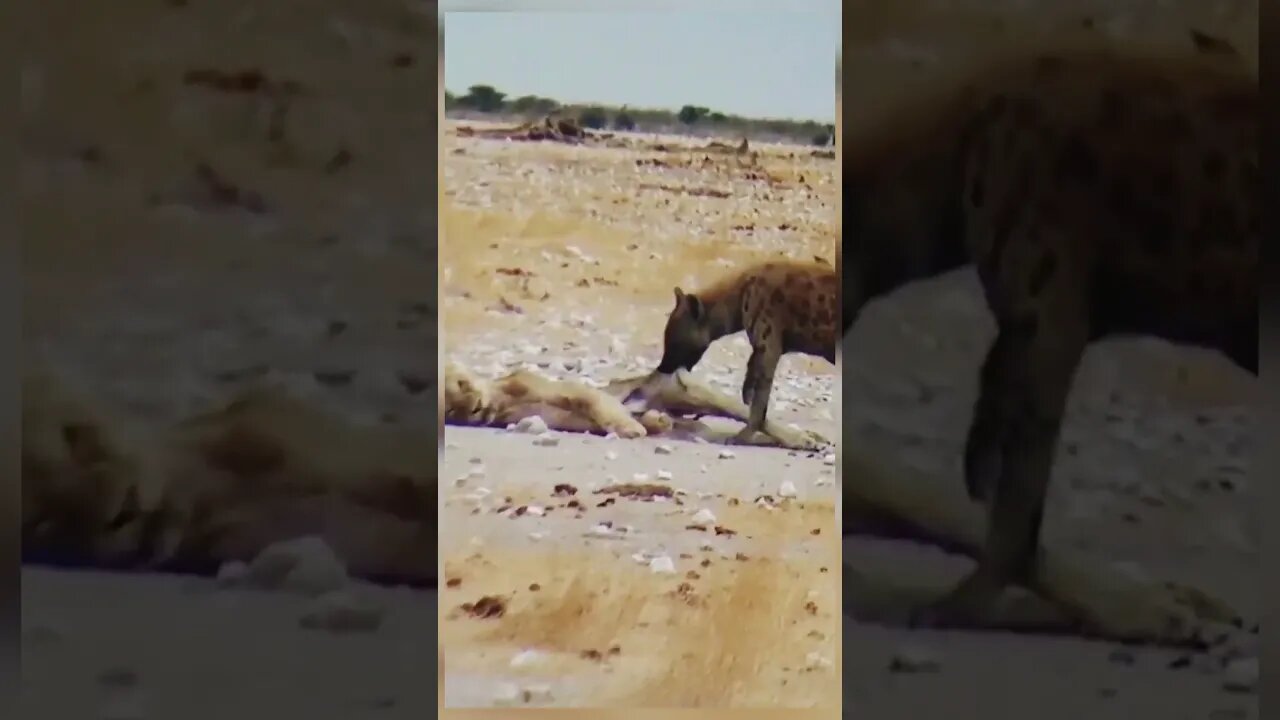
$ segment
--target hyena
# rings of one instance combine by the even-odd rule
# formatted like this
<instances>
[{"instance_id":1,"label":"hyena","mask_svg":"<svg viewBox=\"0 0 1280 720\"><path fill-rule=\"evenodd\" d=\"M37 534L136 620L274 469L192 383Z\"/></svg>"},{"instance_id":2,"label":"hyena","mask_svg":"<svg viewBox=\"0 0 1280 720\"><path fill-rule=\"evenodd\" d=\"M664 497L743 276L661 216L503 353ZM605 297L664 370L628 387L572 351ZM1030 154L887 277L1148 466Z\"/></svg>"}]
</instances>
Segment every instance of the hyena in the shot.
<instances>
[{"instance_id":1,"label":"hyena","mask_svg":"<svg viewBox=\"0 0 1280 720\"><path fill-rule=\"evenodd\" d=\"M1069 389L1086 346L1102 337L1136 333L1219 350L1242 369L1258 373L1257 266L1260 240L1259 93L1257 77L1239 64L1201 56L1136 56L1102 48L1055 53L1012 53L930 96L926 103L844 144L844 229L850 239L842 258L842 326L846 333L865 304L904 285L973 263L999 330L980 371L980 388L963 456L967 494L988 506L988 534L977 567L942 599L911 614L914 624L940 626L973 621L1008 583L1028 581L1037 553L1047 488Z\"/></svg>"},{"instance_id":2,"label":"hyena","mask_svg":"<svg viewBox=\"0 0 1280 720\"><path fill-rule=\"evenodd\" d=\"M667 374L694 368L714 340L745 330L752 348L742 388L742 399L749 407L749 420L733 441L746 443L765 428L766 413L777 364L783 354L797 352L822 357L834 364L837 336L839 285L834 267L818 262L775 261L756 264L729 274L698 292L688 293L675 287L675 303L664 330L664 350L657 372Z\"/></svg>"}]
</instances>

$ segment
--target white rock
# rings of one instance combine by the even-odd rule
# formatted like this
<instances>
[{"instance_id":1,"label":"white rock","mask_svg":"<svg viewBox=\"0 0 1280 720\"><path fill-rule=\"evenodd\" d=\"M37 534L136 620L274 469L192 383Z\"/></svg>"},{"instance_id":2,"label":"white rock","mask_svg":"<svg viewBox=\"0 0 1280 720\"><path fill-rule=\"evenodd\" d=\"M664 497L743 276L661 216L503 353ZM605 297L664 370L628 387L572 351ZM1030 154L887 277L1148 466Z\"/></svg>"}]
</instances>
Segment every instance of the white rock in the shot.
<instances>
[{"instance_id":1,"label":"white rock","mask_svg":"<svg viewBox=\"0 0 1280 720\"><path fill-rule=\"evenodd\" d=\"M693 517L693 522L696 524L708 525L716 522L716 517L711 510L704 508L696 512Z\"/></svg>"},{"instance_id":2,"label":"white rock","mask_svg":"<svg viewBox=\"0 0 1280 720\"><path fill-rule=\"evenodd\" d=\"M545 515L545 510L542 506L531 505L526 507L525 514L536 517L540 517Z\"/></svg>"},{"instance_id":3,"label":"white rock","mask_svg":"<svg viewBox=\"0 0 1280 720\"><path fill-rule=\"evenodd\" d=\"M1251 693L1256 692L1259 680L1260 670L1258 658L1239 658L1232 661L1225 667L1223 675L1223 688L1228 691L1239 693Z\"/></svg>"},{"instance_id":4,"label":"white rock","mask_svg":"<svg viewBox=\"0 0 1280 720\"><path fill-rule=\"evenodd\" d=\"M510 706L518 704L522 701L523 695L520 688L510 683L501 683L495 690L493 700L495 705L502 706Z\"/></svg>"},{"instance_id":5,"label":"white rock","mask_svg":"<svg viewBox=\"0 0 1280 720\"><path fill-rule=\"evenodd\" d=\"M522 433L539 435L547 432L548 428L544 420L539 416L535 415L523 418L515 424L514 431Z\"/></svg>"},{"instance_id":6,"label":"white rock","mask_svg":"<svg viewBox=\"0 0 1280 720\"><path fill-rule=\"evenodd\" d=\"M832 667L832 661L823 656L817 652L809 652L806 657L806 666L810 669L823 669Z\"/></svg>"},{"instance_id":7,"label":"white rock","mask_svg":"<svg viewBox=\"0 0 1280 720\"><path fill-rule=\"evenodd\" d=\"M547 703L553 701L553 695L550 686L545 684L536 684L534 685L528 685L523 688L521 694L523 700L527 703Z\"/></svg>"},{"instance_id":8,"label":"white rock","mask_svg":"<svg viewBox=\"0 0 1280 720\"><path fill-rule=\"evenodd\" d=\"M659 455L672 455L674 451L671 445L665 444L660 444L655 447L655 453Z\"/></svg>"},{"instance_id":9,"label":"white rock","mask_svg":"<svg viewBox=\"0 0 1280 720\"><path fill-rule=\"evenodd\" d=\"M533 444L537 446L546 447L554 447L559 445L560 441L559 437L547 434L540 435L534 439Z\"/></svg>"},{"instance_id":10,"label":"white rock","mask_svg":"<svg viewBox=\"0 0 1280 720\"><path fill-rule=\"evenodd\" d=\"M248 565L240 561L230 561L221 565L216 576L216 583L219 587L226 588L238 586L244 583L248 574Z\"/></svg>"},{"instance_id":11,"label":"white rock","mask_svg":"<svg viewBox=\"0 0 1280 720\"><path fill-rule=\"evenodd\" d=\"M778 496L785 498L793 498L797 496L797 490L795 485L790 481L783 481L780 486L778 492Z\"/></svg>"},{"instance_id":12,"label":"white rock","mask_svg":"<svg viewBox=\"0 0 1280 720\"><path fill-rule=\"evenodd\" d=\"M721 449L718 454L719 459L731 459L736 457L736 454L732 450L726 449Z\"/></svg>"},{"instance_id":13,"label":"white rock","mask_svg":"<svg viewBox=\"0 0 1280 720\"><path fill-rule=\"evenodd\" d=\"M836 461L836 457L834 453L829 453L823 456L823 461L824 465L830 466L834 466Z\"/></svg>"},{"instance_id":14,"label":"white rock","mask_svg":"<svg viewBox=\"0 0 1280 720\"><path fill-rule=\"evenodd\" d=\"M650 478L649 473L638 472L633 474L633 481L637 483L645 483L649 482Z\"/></svg>"},{"instance_id":15,"label":"white rock","mask_svg":"<svg viewBox=\"0 0 1280 720\"><path fill-rule=\"evenodd\" d=\"M650 558L643 553L638 552L631 555L631 559L638 564L646 564L649 562Z\"/></svg>"},{"instance_id":16,"label":"white rock","mask_svg":"<svg viewBox=\"0 0 1280 720\"><path fill-rule=\"evenodd\" d=\"M617 460L618 456L617 452L613 451L614 450L610 450L605 453L605 458L610 461Z\"/></svg>"},{"instance_id":17,"label":"white rock","mask_svg":"<svg viewBox=\"0 0 1280 720\"><path fill-rule=\"evenodd\" d=\"M676 571L674 562L670 556L662 555L653 558L649 563L649 568L651 572L663 574L670 574Z\"/></svg>"},{"instance_id":18,"label":"white rock","mask_svg":"<svg viewBox=\"0 0 1280 720\"><path fill-rule=\"evenodd\" d=\"M919 648L906 647L898 650L891 658L889 668L891 672L906 673L917 673L936 672L941 669L941 663L937 656L930 652Z\"/></svg>"},{"instance_id":19,"label":"white rock","mask_svg":"<svg viewBox=\"0 0 1280 720\"><path fill-rule=\"evenodd\" d=\"M656 474L656 478L660 481L665 481L669 482L673 479L673 475L670 471L666 470L659 470Z\"/></svg>"},{"instance_id":20,"label":"white rock","mask_svg":"<svg viewBox=\"0 0 1280 720\"><path fill-rule=\"evenodd\" d=\"M610 526L602 524L597 524L588 530L588 535L596 537L611 538L616 536L616 531Z\"/></svg>"},{"instance_id":21,"label":"white rock","mask_svg":"<svg viewBox=\"0 0 1280 720\"><path fill-rule=\"evenodd\" d=\"M383 609L371 601L358 596L349 590L339 590L322 595L299 619L299 625L306 629L321 630L337 634L374 632L380 628L384 614Z\"/></svg>"},{"instance_id":22,"label":"white rock","mask_svg":"<svg viewBox=\"0 0 1280 720\"><path fill-rule=\"evenodd\" d=\"M531 649L521 651L512 657L509 665L513 668L519 668L532 666L541 663L545 657L543 653L537 650Z\"/></svg>"},{"instance_id":23,"label":"white rock","mask_svg":"<svg viewBox=\"0 0 1280 720\"><path fill-rule=\"evenodd\" d=\"M246 574L246 581L254 586L266 589L280 590L312 596L318 596L347 587L349 579L343 564L329 546L318 536L307 536L274 544L266 548L249 564Z\"/></svg>"}]
</instances>

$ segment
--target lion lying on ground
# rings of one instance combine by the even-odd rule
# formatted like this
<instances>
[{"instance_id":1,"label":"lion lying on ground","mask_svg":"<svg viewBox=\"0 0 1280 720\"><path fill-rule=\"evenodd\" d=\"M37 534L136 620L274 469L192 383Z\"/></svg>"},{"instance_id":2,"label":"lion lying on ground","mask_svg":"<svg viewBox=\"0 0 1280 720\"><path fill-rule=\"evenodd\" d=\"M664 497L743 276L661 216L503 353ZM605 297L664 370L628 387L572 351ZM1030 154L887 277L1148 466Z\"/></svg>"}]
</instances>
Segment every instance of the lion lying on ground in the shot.
<instances>
[{"instance_id":1,"label":"lion lying on ground","mask_svg":"<svg viewBox=\"0 0 1280 720\"><path fill-rule=\"evenodd\" d=\"M395 584L432 587L436 581L437 446L422 429L356 425L276 387L250 388L214 410L165 426L134 422L74 392L51 373L30 373L24 377L22 403L22 561L64 565L212 574L226 561L249 561L274 543L309 535L320 536L359 578ZM686 431L700 435L706 431L680 416L714 415L743 420L746 407L683 374L629 378L599 389L570 381L552 381L522 370L495 382L479 381L454 366L446 371L446 417L503 426L538 411L552 428L635 436ZM795 447L821 442L821 437L769 425L765 430Z\"/></svg>"},{"instance_id":2,"label":"lion lying on ground","mask_svg":"<svg viewBox=\"0 0 1280 720\"><path fill-rule=\"evenodd\" d=\"M446 364L444 376L444 418L448 424L505 427L531 416L540 416L550 429L598 434L612 433L624 438L677 434L711 440L720 439L715 432L697 422L699 417L720 417L745 423L749 409L740 401L703 384L683 370L670 375L655 373L613 381L601 389L573 380L555 380L522 369L493 380L479 378L454 361ZM821 436L767 421L765 432L784 447L795 449L816 449L828 443Z\"/></svg>"},{"instance_id":3,"label":"lion lying on ground","mask_svg":"<svg viewBox=\"0 0 1280 720\"><path fill-rule=\"evenodd\" d=\"M579 382L551 379L527 370L518 370L492 381L474 376L456 362L448 362L444 376L444 415L447 423L503 427L533 416L541 417L549 428L566 431L604 434L613 433L623 438L635 438L671 430L671 418L656 412L643 412L638 420L615 395Z\"/></svg>"},{"instance_id":4,"label":"lion lying on ground","mask_svg":"<svg viewBox=\"0 0 1280 720\"><path fill-rule=\"evenodd\" d=\"M229 560L249 561L273 543L308 535L319 535L345 562L351 575L397 584L434 585L436 578L436 520L437 448L418 430L348 424L279 389L263 388L247 391L223 407L167 427L142 427L71 393L51 375L28 375L23 382L23 561L209 574Z\"/></svg>"}]
</instances>

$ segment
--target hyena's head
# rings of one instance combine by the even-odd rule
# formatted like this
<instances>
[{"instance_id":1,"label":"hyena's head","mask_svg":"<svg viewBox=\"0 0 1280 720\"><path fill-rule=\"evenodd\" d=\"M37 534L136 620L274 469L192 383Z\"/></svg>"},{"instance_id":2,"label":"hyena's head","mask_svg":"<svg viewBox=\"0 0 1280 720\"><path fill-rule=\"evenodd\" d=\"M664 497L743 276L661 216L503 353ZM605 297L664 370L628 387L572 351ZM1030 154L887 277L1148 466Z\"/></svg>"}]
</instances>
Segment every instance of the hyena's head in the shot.
<instances>
[{"instance_id":1,"label":"hyena's head","mask_svg":"<svg viewBox=\"0 0 1280 720\"><path fill-rule=\"evenodd\" d=\"M679 369L692 369L700 360L714 339L711 321L705 303L695 295L686 293L676 286L674 291L675 302L664 331L664 350L657 372L670 375Z\"/></svg>"}]
</instances>

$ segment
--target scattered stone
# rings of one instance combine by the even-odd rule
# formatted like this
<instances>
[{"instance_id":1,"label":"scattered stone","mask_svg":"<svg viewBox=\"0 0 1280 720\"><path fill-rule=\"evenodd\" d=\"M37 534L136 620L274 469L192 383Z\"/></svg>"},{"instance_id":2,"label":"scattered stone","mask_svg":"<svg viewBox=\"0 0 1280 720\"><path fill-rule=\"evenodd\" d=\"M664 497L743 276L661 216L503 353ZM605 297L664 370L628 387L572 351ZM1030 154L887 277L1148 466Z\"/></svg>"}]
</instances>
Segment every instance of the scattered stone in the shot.
<instances>
[{"instance_id":1,"label":"scattered stone","mask_svg":"<svg viewBox=\"0 0 1280 720\"><path fill-rule=\"evenodd\" d=\"M239 561L230 561L221 565L216 576L216 585L221 588L229 588L242 585L246 582L248 575L249 567L246 563Z\"/></svg>"},{"instance_id":2,"label":"scattered stone","mask_svg":"<svg viewBox=\"0 0 1280 720\"><path fill-rule=\"evenodd\" d=\"M269 545L248 566L245 579L248 584L263 589L286 591L316 597L348 586L349 578L343 564L329 546L318 536L307 536Z\"/></svg>"},{"instance_id":3,"label":"scattered stone","mask_svg":"<svg viewBox=\"0 0 1280 720\"><path fill-rule=\"evenodd\" d=\"M783 498L793 498L797 496L797 490L795 485L790 481L783 481L780 486L778 493L779 496Z\"/></svg>"},{"instance_id":4,"label":"scattered stone","mask_svg":"<svg viewBox=\"0 0 1280 720\"><path fill-rule=\"evenodd\" d=\"M618 460L618 452L611 450L605 452L605 458L610 461Z\"/></svg>"},{"instance_id":5,"label":"scattered stone","mask_svg":"<svg viewBox=\"0 0 1280 720\"><path fill-rule=\"evenodd\" d=\"M665 574L674 573L676 570L674 562L670 556L662 555L653 558L649 563L649 568L651 572Z\"/></svg>"},{"instance_id":6,"label":"scattered stone","mask_svg":"<svg viewBox=\"0 0 1280 720\"><path fill-rule=\"evenodd\" d=\"M1109 654L1108 659L1110 662L1127 666L1133 666L1136 662L1136 657L1131 651L1124 649L1116 649Z\"/></svg>"},{"instance_id":7,"label":"scattered stone","mask_svg":"<svg viewBox=\"0 0 1280 720\"><path fill-rule=\"evenodd\" d=\"M533 442L534 446L547 447L555 447L559 445L560 441L558 437L548 434L543 434L535 438Z\"/></svg>"},{"instance_id":8,"label":"scattered stone","mask_svg":"<svg viewBox=\"0 0 1280 720\"><path fill-rule=\"evenodd\" d=\"M701 525L710 525L715 523L717 519L713 512L709 509L703 508L696 512L693 517L693 523Z\"/></svg>"},{"instance_id":9,"label":"scattered stone","mask_svg":"<svg viewBox=\"0 0 1280 720\"><path fill-rule=\"evenodd\" d=\"M530 649L521 651L512 657L509 665L513 668L520 668L532 666L541 663L544 658L544 654L537 650Z\"/></svg>"},{"instance_id":10,"label":"scattered stone","mask_svg":"<svg viewBox=\"0 0 1280 720\"><path fill-rule=\"evenodd\" d=\"M941 670L941 663L938 657L931 652L918 648L904 648L897 651L890 660L889 668L890 672L908 674L937 672Z\"/></svg>"},{"instance_id":11,"label":"scattered stone","mask_svg":"<svg viewBox=\"0 0 1280 720\"><path fill-rule=\"evenodd\" d=\"M587 534L588 536L604 538L612 538L617 536L617 532L610 526L602 523L594 526L588 530Z\"/></svg>"},{"instance_id":12,"label":"scattered stone","mask_svg":"<svg viewBox=\"0 0 1280 720\"><path fill-rule=\"evenodd\" d=\"M736 457L736 454L732 450L726 449L721 449L718 454L719 459L732 459Z\"/></svg>"},{"instance_id":13,"label":"scattered stone","mask_svg":"<svg viewBox=\"0 0 1280 720\"><path fill-rule=\"evenodd\" d=\"M1260 673L1259 662L1257 658L1239 658L1228 663L1224 669L1223 682L1223 689L1235 693L1256 693Z\"/></svg>"},{"instance_id":14,"label":"scattered stone","mask_svg":"<svg viewBox=\"0 0 1280 720\"><path fill-rule=\"evenodd\" d=\"M305 629L319 630L337 634L360 633L371 633L377 631L381 626L384 614L383 609L371 601L360 597L348 590L339 590L322 595L299 619L299 626Z\"/></svg>"},{"instance_id":15,"label":"scattered stone","mask_svg":"<svg viewBox=\"0 0 1280 720\"><path fill-rule=\"evenodd\" d=\"M823 461L824 465L830 466L834 466L836 461L836 457L834 453L829 453L823 456Z\"/></svg>"},{"instance_id":16,"label":"scattered stone","mask_svg":"<svg viewBox=\"0 0 1280 720\"><path fill-rule=\"evenodd\" d=\"M535 415L523 418L514 425L514 431L520 433L540 435L547 432L548 428L544 420L539 416Z\"/></svg>"},{"instance_id":17,"label":"scattered stone","mask_svg":"<svg viewBox=\"0 0 1280 720\"><path fill-rule=\"evenodd\" d=\"M500 706L510 706L518 704L521 700L521 691L517 686L507 683L502 683L495 691L493 699L495 705Z\"/></svg>"},{"instance_id":18,"label":"scattered stone","mask_svg":"<svg viewBox=\"0 0 1280 720\"><path fill-rule=\"evenodd\" d=\"M570 484L565 483L555 484L553 491L553 496L558 497L564 497L576 495L579 489Z\"/></svg>"},{"instance_id":19,"label":"scattered stone","mask_svg":"<svg viewBox=\"0 0 1280 720\"><path fill-rule=\"evenodd\" d=\"M656 474L656 478L660 481L670 482L673 478L673 474L667 470L659 470Z\"/></svg>"},{"instance_id":20,"label":"scattered stone","mask_svg":"<svg viewBox=\"0 0 1280 720\"><path fill-rule=\"evenodd\" d=\"M659 455L669 455L673 454L674 450L671 445L665 444L660 444L655 447L655 453Z\"/></svg>"},{"instance_id":21,"label":"scattered stone","mask_svg":"<svg viewBox=\"0 0 1280 720\"><path fill-rule=\"evenodd\" d=\"M815 670L826 669L832 667L832 661L817 652L809 652L806 657L806 668L810 670Z\"/></svg>"},{"instance_id":22,"label":"scattered stone","mask_svg":"<svg viewBox=\"0 0 1280 720\"><path fill-rule=\"evenodd\" d=\"M539 531L530 532L528 536L530 540L534 542L538 542L548 537L548 533Z\"/></svg>"},{"instance_id":23,"label":"scattered stone","mask_svg":"<svg viewBox=\"0 0 1280 720\"><path fill-rule=\"evenodd\" d=\"M545 509L540 506L530 505L525 508L525 514L536 517L541 517L545 515Z\"/></svg>"},{"instance_id":24,"label":"scattered stone","mask_svg":"<svg viewBox=\"0 0 1280 720\"><path fill-rule=\"evenodd\" d=\"M487 595L480 598L474 602L461 604L460 608L469 615L475 618L485 619L501 617L506 613L506 600L498 596Z\"/></svg>"},{"instance_id":25,"label":"scattered stone","mask_svg":"<svg viewBox=\"0 0 1280 720\"><path fill-rule=\"evenodd\" d=\"M553 699L553 695L550 686L545 684L538 684L525 686L522 691L522 698L525 703L548 703Z\"/></svg>"}]
</instances>

